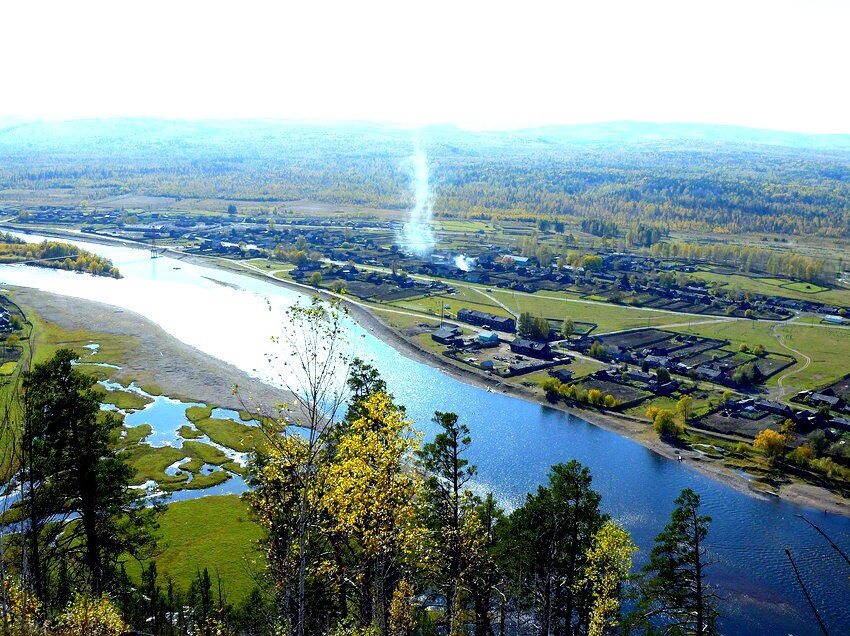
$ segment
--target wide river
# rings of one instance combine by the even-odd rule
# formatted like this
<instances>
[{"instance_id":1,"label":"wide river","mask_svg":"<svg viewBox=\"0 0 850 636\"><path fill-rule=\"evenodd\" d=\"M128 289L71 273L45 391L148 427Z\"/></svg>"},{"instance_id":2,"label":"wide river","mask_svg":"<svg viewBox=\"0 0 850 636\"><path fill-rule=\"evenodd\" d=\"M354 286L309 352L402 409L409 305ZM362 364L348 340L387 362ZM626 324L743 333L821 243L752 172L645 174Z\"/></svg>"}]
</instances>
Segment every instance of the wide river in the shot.
<instances>
[{"instance_id":1,"label":"wide river","mask_svg":"<svg viewBox=\"0 0 850 636\"><path fill-rule=\"evenodd\" d=\"M374 361L385 377L392 391L426 437L434 432L430 420L434 410L455 411L470 428L473 440L469 458L479 466L478 485L493 491L508 508L545 480L549 466L575 458L591 469L595 488L603 494L603 509L626 526L640 548L638 565L645 560L653 538L669 519L675 498L683 488L692 488L702 496L704 512L713 518L708 543L712 564L709 577L722 594L722 632L730 634L812 634L820 632L783 550L790 549L830 634L850 634L850 570L833 549L795 514L805 514L845 550L850 549L850 520L776 500L748 496L700 474L686 464L666 460L637 443L559 411L464 384L427 365L410 360L353 322L349 329L358 354ZM153 261L145 250L73 241L80 246L111 259L125 277L119 280L18 265L0 266L0 282L111 304L143 314L179 340L254 374L268 377L269 336L280 333L281 309L303 296L272 283L162 257Z\"/></svg>"}]
</instances>

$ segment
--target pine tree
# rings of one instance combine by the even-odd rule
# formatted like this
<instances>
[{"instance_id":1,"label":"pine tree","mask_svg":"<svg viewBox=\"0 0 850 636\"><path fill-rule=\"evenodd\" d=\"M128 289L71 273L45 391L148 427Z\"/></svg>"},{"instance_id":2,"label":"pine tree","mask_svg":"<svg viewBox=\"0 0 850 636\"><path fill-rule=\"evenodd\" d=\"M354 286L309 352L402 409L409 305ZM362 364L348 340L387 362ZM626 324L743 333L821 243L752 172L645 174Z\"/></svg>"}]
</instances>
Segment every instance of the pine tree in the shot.
<instances>
[{"instance_id":1,"label":"pine tree","mask_svg":"<svg viewBox=\"0 0 850 636\"><path fill-rule=\"evenodd\" d=\"M697 634L701 635L714 634L717 615L716 598L705 583L705 569L710 563L706 561L705 541L708 534L711 517L699 515L700 497L693 490L685 489L675 501L676 507L671 516L671 521L657 537L648 562L644 569L645 577L641 587L641 597L635 614L631 618L632 624L637 624L647 635L660 629L665 634Z\"/></svg>"}]
</instances>

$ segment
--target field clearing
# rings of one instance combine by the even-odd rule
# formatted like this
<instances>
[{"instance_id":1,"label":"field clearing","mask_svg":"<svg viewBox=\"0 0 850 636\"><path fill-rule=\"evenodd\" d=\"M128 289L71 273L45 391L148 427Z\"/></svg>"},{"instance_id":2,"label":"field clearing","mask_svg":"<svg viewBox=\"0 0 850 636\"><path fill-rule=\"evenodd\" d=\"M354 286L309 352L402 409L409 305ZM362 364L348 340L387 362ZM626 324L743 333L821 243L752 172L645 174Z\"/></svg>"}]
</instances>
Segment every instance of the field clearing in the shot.
<instances>
[{"instance_id":1,"label":"field clearing","mask_svg":"<svg viewBox=\"0 0 850 636\"><path fill-rule=\"evenodd\" d=\"M442 307L448 305L449 309L444 309L445 316L456 316L458 311L463 308L474 309L497 315L510 317L511 314L498 305L487 301L485 297L477 295L481 302L459 298L452 295L421 297L417 299L407 299L384 304L403 309L408 309L440 316Z\"/></svg>"}]
</instances>

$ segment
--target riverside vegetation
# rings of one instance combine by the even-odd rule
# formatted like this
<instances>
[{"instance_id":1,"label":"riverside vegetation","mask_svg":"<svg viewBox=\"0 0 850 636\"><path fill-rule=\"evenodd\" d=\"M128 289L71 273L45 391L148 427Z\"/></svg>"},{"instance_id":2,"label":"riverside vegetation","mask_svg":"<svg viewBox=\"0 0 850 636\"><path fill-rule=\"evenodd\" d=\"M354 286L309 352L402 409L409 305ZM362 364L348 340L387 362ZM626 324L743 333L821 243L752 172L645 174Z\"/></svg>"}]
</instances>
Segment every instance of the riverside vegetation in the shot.
<instances>
[{"instance_id":1,"label":"riverside vegetation","mask_svg":"<svg viewBox=\"0 0 850 636\"><path fill-rule=\"evenodd\" d=\"M288 310L302 349L290 351L292 405L274 407L280 417L257 419L265 442L252 458L251 489L244 497L260 529L262 560L254 590L237 608L228 603L219 577L200 571L186 591L158 577L155 532L164 504L128 487L133 471L115 447L113 416L101 411L93 379L73 366L74 353L64 349L22 373L20 389L5 407L3 473L21 491L4 516L0 617L6 634L119 634L130 626L156 634L269 634L606 633L618 627L631 633L715 633L715 597L704 581L704 542L710 520L699 514L699 496L686 489L678 500L670 523L658 536L645 572L635 579L631 573L634 548L628 533L602 513L589 470L574 461L551 467L549 479L508 515L489 494L474 494L469 488L477 470L464 457L472 441L468 430L453 413L435 412L439 433L424 445L375 368L349 356L341 342L341 310L317 301ZM131 560L144 564L139 577L127 574Z\"/></svg>"}]
</instances>

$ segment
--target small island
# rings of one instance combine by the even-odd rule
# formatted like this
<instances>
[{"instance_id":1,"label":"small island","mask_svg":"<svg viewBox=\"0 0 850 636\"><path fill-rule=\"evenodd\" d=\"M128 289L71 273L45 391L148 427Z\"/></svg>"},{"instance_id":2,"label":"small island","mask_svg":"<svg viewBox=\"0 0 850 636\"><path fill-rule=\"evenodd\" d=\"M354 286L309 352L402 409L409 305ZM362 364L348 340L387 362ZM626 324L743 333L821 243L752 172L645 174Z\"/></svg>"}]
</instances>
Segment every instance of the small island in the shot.
<instances>
[{"instance_id":1,"label":"small island","mask_svg":"<svg viewBox=\"0 0 850 636\"><path fill-rule=\"evenodd\" d=\"M94 275L121 278L119 270L114 266L110 260L70 244L46 240L36 244L27 242L9 233L0 233L0 264L19 263L50 268L89 273Z\"/></svg>"}]
</instances>

